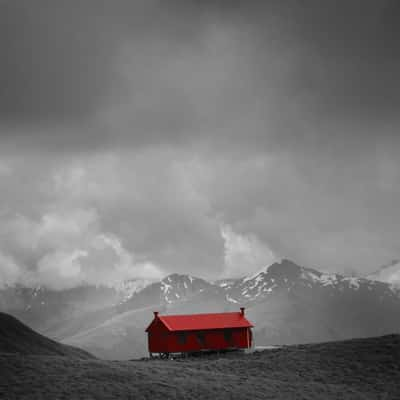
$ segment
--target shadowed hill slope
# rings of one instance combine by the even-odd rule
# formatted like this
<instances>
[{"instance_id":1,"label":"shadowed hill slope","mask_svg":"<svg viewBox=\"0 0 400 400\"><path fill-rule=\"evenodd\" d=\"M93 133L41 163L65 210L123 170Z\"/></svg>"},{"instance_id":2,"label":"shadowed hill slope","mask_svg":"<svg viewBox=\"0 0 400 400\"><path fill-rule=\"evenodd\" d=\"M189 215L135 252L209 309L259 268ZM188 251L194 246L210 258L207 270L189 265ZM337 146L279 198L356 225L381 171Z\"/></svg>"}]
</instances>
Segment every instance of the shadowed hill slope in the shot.
<instances>
[{"instance_id":1,"label":"shadowed hill slope","mask_svg":"<svg viewBox=\"0 0 400 400\"><path fill-rule=\"evenodd\" d=\"M0 353L16 353L24 355L64 356L83 359L95 358L92 355L85 351L71 346L61 344L46 337L34 331L9 314L1 313L0 311Z\"/></svg>"},{"instance_id":2,"label":"shadowed hill slope","mask_svg":"<svg viewBox=\"0 0 400 400\"><path fill-rule=\"evenodd\" d=\"M100 360L80 360L63 357L24 356L13 354L0 354L0 397L14 399L68 399L72 398L115 399L273 399L375 400L380 399L391 400L400 399L400 335L390 335L384 337L307 345L289 346L278 349L249 354L237 353L165 361L157 360L108 361Z\"/></svg>"}]
</instances>

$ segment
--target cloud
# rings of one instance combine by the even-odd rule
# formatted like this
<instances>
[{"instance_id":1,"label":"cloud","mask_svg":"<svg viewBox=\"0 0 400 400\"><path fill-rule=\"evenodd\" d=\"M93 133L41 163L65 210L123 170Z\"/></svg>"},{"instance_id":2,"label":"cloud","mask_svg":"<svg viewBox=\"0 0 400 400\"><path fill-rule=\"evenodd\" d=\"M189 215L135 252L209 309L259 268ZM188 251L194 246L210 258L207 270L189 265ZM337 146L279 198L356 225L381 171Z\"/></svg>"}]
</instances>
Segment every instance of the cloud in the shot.
<instances>
[{"instance_id":1,"label":"cloud","mask_svg":"<svg viewBox=\"0 0 400 400\"><path fill-rule=\"evenodd\" d=\"M7 286L13 286L14 284L23 282L21 269L13 259L13 258L9 256L4 254L0 250L0 288L3 288Z\"/></svg>"},{"instance_id":2,"label":"cloud","mask_svg":"<svg viewBox=\"0 0 400 400\"><path fill-rule=\"evenodd\" d=\"M277 260L277 258L266 244L262 243L254 234L250 234L244 235L235 233L229 225L223 225L221 228L221 235L224 240L224 258L225 266L222 277L240 277L249 275L265 267L270 265Z\"/></svg>"},{"instance_id":3,"label":"cloud","mask_svg":"<svg viewBox=\"0 0 400 400\"><path fill-rule=\"evenodd\" d=\"M383 121L394 118L400 101L397 80L400 59L396 51L399 37L398 26L394 18L399 5L392 1L348 1L343 8L334 3L325 6L315 0L307 0L307 7L291 0L285 3L249 1L246 5L208 2L178 1L169 2L116 0L112 2L86 0L82 3L40 0L34 3L24 0L17 3L7 0L1 3L0 22L4 63L0 67L0 134L8 144L17 142L41 150L77 152L116 147L167 145L180 146L201 143L207 147L233 150L249 148L253 151L275 148L291 149L319 142L318 148L327 142L333 150L344 139L351 151L377 143L372 125L377 122L380 136L392 140L397 129L383 129Z\"/></svg>"},{"instance_id":4,"label":"cloud","mask_svg":"<svg viewBox=\"0 0 400 400\"><path fill-rule=\"evenodd\" d=\"M108 93L113 61L113 54L118 46L115 41L119 33L112 26L112 20L108 18L108 29L104 30L106 18L101 7L95 7L95 2L87 1L66 6L63 2L42 0L35 3L23 0L17 3L7 0L0 3L0 44L3 59L8 60L0 66L0 82L2 89L0 97L0 118L12 124L40 123L78 120L84 118L103 102Z\"/></svg>"},{"instance_id":5,"label":"cloud","mask_svg":"<svg viewBox=\"0 0 400 400\"><path fill-rule=\"evenodd\" d=\"M23 178L32 185L29 191L29 202L13 202L13 198L24 199L26 190L24 186L14 184L15 180L20 180L28 173L25 166L29 159L14 161L14 175L0 184L5 194L1 219L3 223L0 234L4 248L16 257L22 269L30 271L31 280L61 287L75 285L82 281L101 282L108 285L116 280L134 276L152 278L174 272L198 271L199 275L210 276L222 266L222 242L218 228L218 222L199 186L208 179L201 163L176 151L155 149L142 154L128 152L122 156L111 153L99 154L53 162L31 162L29 178Z\"/></svg>"},{"instance_id":6,"label":"cloud","mask_svg":"<svg viewBox=\"0 0 400 400\"><path fill-rule=\"evenodd\" d=\"M158 267L150 262L138 262L122 245L118 238L113 235L102 233L90 238L88 242L81 245L79 249L57 249L46 254L38 261L37 277L38 281L46 286L59 289L61 288L78 286L82 284L88 284L114 286L128 279L137 278L141 278L150 280L161 279L162 273Z\"/></svg>"},{"instance_id":7,"label":"cloud","mask_svg":"<svg viewBox=\"0 0 400 400\"><path fill-rule=\"evenodd\" d=\"M239 275L265 267L269 253L330 271L358 270L363 274L375 269L388 259L395 258L400 250L396 240L399 223L394 199L398 198L396 166L397 161L392 152L383 151L379 157L344 160L339 164L323 153L305 161L298 153L232 154L210 152L158 146L137 151L129 150L76 155L72 157L54 159L31 157L5 159L13 172L0 181L0 188L3 195L0 211L2 251L19 266L18 281L33 281L61 287L74 285L83 280L107 284L131 275L128 270L139 276L156 276L151 266L155 266L161 275L174 272L190 273L213 279L225 275ZM132 257L132 262L127 260L114 240ZM382 185L382 173L385 177L390 165L390 185L388 178ZM67 265L76 273L68 278ZM223 224L225 237L221 236L221 220ZM383 155L388 161L382 166Z\"/></svg>"},{"instance_id":8,"label":"cloud","mask_svg":"<svg viewBox=\"0 0 400 400\"><path fill-rule=\"evenodd\" d=\"M45 214L37 221L20 216L8 221L5 232L0 232L7 237L9 242L8 250L13 252L13 257L1 255L0 262L2 273L2 285L18 282L26 284L44 285L53 289L63 289L85 284L89 284L113 286L126 279L137 278L156 279L162 277L162 273L158 266L147 260L139 258L124 248L119 238L114 234L102 231L98 215L93 209L75 209L57 213L53 212Z\"/></svg>"},{"instance_id":9,"label":"cloud","mask_svg":"<svg viewBox=\"0 0 400 400\"><path fill-rule=\"evenodd\" d=\"M254 268L268 252L331 271L360 270L363 274L400 255L398 206L400 199L399 124L398 47L397 1L347 1L344 6L316 1L259 2L163 1L87 0L81 2L6 0L0 4L0 42L5 62L0 65L0 242L8 281L38 279L54 286L58 275L67 287L83 279L95 281L94 266L99 270L99 281L110 282L114 279L102 260L113 266L117 278L129 275L128 270L153 276L153 266L162 273L185 272L213 278L225 273L242 274L242 268ZM227 240L232 247L226 257ZM226 225L221 237L221 220Z\"/></svg>"},{"instance_id":10,"label":"cloud","mask_svg":"<svg viewBox=\"0 0 400 400\"><path fill-rule=\"evenodd\" d=\"M12 171L10 167L5 163L0 162L0 176L5 176L9 175Z\"/></svg>"}]
</instances>

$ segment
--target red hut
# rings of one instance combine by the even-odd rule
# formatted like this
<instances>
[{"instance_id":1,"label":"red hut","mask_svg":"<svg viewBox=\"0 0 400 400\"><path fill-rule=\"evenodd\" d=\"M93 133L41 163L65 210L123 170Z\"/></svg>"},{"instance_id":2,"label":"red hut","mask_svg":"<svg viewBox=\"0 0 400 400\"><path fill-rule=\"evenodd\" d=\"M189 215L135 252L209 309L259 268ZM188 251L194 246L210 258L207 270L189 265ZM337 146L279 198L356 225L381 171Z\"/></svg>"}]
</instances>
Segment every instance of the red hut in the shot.
<instances>
[{"instance_id":1,"label":"red hut","mask_svg":"<svg viewBox=\"0 0 400 400\"><path fill-rule=\"evenodd\" d=\"M159 315L158 312L154 312L154 318L146 330L148 334L148 348L151 357L153 353L160 353L161 356L166 357L171 353L179 353L197 352L205 350L217 350L240 349L250 348L252 345L252 334L251 329L253 326L245 317L244 312L244 308L240 308L240 312L182 315Z\"/></svg>"}]
</instances>

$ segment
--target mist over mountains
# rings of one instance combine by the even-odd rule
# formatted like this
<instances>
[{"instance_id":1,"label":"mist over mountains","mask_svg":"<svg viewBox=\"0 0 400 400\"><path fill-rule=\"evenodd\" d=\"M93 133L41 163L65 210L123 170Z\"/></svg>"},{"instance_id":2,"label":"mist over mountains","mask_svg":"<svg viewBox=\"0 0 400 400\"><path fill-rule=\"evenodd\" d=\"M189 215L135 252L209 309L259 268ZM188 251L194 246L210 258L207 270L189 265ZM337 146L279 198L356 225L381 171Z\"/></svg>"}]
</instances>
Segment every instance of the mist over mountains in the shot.
<instances>
[{"instance_id":1,"label":"mist over mountains","mask_svg":"<svg viewBox=\"0 0 400 400\"><path fill-rule=\"evenodd\" d=\"M394 260L387 264L383 266L373 273L368 275L367 279L379 281L388 283L400 288L400 260Z\"/></svg>"},{"instance_id":2,"label":"mist over mountains","mask_svg":"<svg viewBox=\"0 0 400 400\"><path fill-rule=\"evenodd\" d=\"M254 323L256 346L313 342L382 335L400 331L400 290L391 284L368 279L326 273L300 266L289 260L282 260L250 276L237 279L228 279L211 282L190 275L172 274L157 282L130 281L118 287L86 286L60 291L54 291L43 288L8 287L0 291L0 309L14 315L43 334L68 344L78 346L100 357L115 359L126 359L147 355L146 337L144 330L152 318L152 311L171 314L202 312L233 311L244 305L248 318Z\"/></svg>"}]
</instances>

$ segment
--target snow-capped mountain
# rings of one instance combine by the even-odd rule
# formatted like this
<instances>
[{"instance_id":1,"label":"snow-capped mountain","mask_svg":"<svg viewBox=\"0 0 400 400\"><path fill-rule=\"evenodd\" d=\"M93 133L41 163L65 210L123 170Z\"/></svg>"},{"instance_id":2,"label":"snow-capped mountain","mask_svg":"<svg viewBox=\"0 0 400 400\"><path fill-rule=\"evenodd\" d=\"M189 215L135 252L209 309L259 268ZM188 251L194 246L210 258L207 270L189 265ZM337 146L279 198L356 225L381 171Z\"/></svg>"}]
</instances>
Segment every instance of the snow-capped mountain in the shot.
<instances>
[{"instance_id":1,"label":"snow-capped mountain","mask_svg":"<svg viewBox=\"0 0 400 400\"><path fill-rule=\"evenodd\" d=\"M114 313L113 308L128 301L136 293L148 286L153 281L141 279L132 279L111 287L106 286L82 285L74 288L55 291L44 286L24 287L19 285L6 287L0 290L0 311L9 312L33 328L44 334L55 334L54 338L58 337L60 331L64 331L68 324L67 332L74 331L81 326L85 326L96 316L97 322L99 313L109 317ZM79 321L78 326L76 320Z\"/></svg>"},{"instance_id":2,"label":"snow-capped mountain","mask_svg":"<svg viewBox=\"0 0 400 400\"><path fill-rule=\"evenodd\" d=\"M247 316L255 325L256 342L261 345L324 341L355 337L371 336L400 331L400 292L387 284L361 278L347 277L337 274L327 274L314 269L299 266L288 260L283 260L245 278L220 280L212 283L192 276L174 274L150 285L135 294L125 303L120 305L113 317L80 334L64 338L66 343L77 345L93 352L99 356L110 358L128 358L146 354L146 336L142 333L152 317L152 311L172 314L179 313L229 311L236 310L241 306L245 306Z\"/></svg>"},{"instance_id":3,"label":"snow-capped mountain","mask_svg":"<svg viewBox=\"0 0 400 400\"><path fill-rule=\"evenodd\" d=\"M129 279L131 280L124 281L120 283L114 287L117 292L121 298L120 302L123 303L129 300L133 296L152 283L154 281L147 279Z\"/></svg>"},{"instance_id":4,"label":"snow-capped mountain","mask_svg":"<svg viewBox=\"0 0 400 400\"><path fill-rule=\"evenodd\" d=\"M387 296L398 296L400 292L394 288L366 279L354 277L346 277L339 274L331 274L325 273L309 268L301 267L290 261L283 259L280 263L275 263L261 271L251 276L236 280L226 281L218 284L227 292L227 300L235 303L248 304L255 302L263 301L274 293L281 291L318 290L330 291L331 294L336 292L339 295L349 291L366 291L383 293Z\"/></svg>"},{"instance_id":5,"label":"snow-capped mountain","mask_svg":"<svg viewBox=\"0 0 400 400\"><path fill-rule=\"evenodd\" d=\"M180 313L230 311L245 305L247 317L254 323L256 342L261 345L324 341L356 337L381 335L400 331L400 290L389 284L379 281L327 273L298 265L288 260L282 260L250 276L238 279L227 279L210 282L190 275L172 274L159 281L148 284L142 281L131 281L118 288L82 287L59 292L53 292L43 288L28 289L24 288L0 290L0 305L3 310L13 308L11 312L49 336L91 351L101 357L114 358L129 358L144 355L146 350L144 329L151 319L153 310L171 314Z\"/></svg>"},{"instance_id":6,"label":"snow-capped mountain","mask_svg":"<svg viewBox=\"0 0 400 400\"><path fill-rule=\"evenodd\" d=\"M158 305L165 307L173 303L181 301L185 301L196 295L213 287L212 284L200 278L193 277L189 275L172 274L159 281L151 284L133 294L129 299L119 306L120 311L128 310L151 305Z\"/></svg>"},{"instance_id":7,"label":"snow-capped mountain","mask_svg":"<svg viewBox=\"0 0 400 400\"><path fill-rule=\"evenodd\" d=\"M162 293L161 300L166 303L171 303L180 299L189 297L210 288L211 284L206 281L202 279L193 277L190 275L186 275L172 274L163 279L160 283L160 288Z\"/></svg>"},{"instance_id":8,"label":"snow-capped mountain","mask_svg":"<svg viewBox=\"0 0 400 400\"><path fill-rule=\"evenodd\" d=\"M48 319L49 315L58 315L67 311L75 311L78 313L94 311L129 301L134 295L153 283L154 281L147 279L132 279L120 283L111 287L107 286L83 285L74 288L54 291L43 286L29 287L24 287L19 285L13 286L7 286L0 290L0 310L12 312L20 317L26 322L32 319Z\"/></svg>"},{"instance_id":9,"label":"snow-capped mountain","mask_svg":"<svg viewBox=\"0 0 400 400\"><path fill-rule=\"evenodd\" d=\"M76 316L102 309L118 303L125 294L114 288L102 286L83 285L78 287L57 291L41 286L31 288L18 286L9 286L0 290L0 310L14 315L30 326L38 330L43 333L49 327L58 324L61 320L66 323Z\"/></svg>"},{"instance_id":10,"label":"snow-capped mountain","mask_svg":"<svg viewBox=\"0 0 400 400\"><path fill-rule=\"evenodd\" d=\"M371 274L369 274L366 278L370 280L378 281L383 282L390 284L394 287L400 288L400 260L394 260L388 264L383 266L375 272Z\"/></svg>"}]
</instances>

